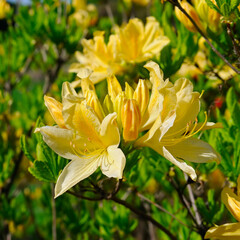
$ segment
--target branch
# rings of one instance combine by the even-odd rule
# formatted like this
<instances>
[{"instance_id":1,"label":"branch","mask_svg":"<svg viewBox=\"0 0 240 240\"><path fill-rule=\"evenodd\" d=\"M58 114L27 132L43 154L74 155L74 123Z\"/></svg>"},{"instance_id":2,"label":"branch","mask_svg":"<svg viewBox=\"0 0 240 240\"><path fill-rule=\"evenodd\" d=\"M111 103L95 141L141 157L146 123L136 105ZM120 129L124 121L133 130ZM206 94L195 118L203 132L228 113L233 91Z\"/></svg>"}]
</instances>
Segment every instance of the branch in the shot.
<instances>
[{"instance_id":1,"label":"branch","mask_svg":"<svg viewBox=\"0 0 240 240\"><path fill-rule=\"evenodd\" d=\"M149 221L154 225L161 230L166 234L173 240L177 240L177 239L169 230L159 223L157 221L147 214L136 208L132 205L125 201L116 197L117 196L112 196L111 200L112 200L117 203L124 206L129 209L137 215L139 216L145 220Z\"/></svg>"},{"instance_id":2,"label":"branch","mask_svg":"<svg viewBox=\"0 0 240 240\"><path fill-rule=\"evenodd\" d=\"M233 70L238 74L240 74L240 71L233 66L221 53L217 50L209 40L205 34L203 32L198 26L188 13L182 7L178 1L170 0L169 0L174 6L178 7L180 11L182 11L191 22L198 31L202 36L211 48L225 63Z\"/></svg>"},{"instance_id":3,"label":"branch","mask_svg":"<svg viewBox=\"0 0 240 240\"><path fill-rule=\"evenodd\" d=\"M103 198L105 197L101 196L97 198L92 198L84 196L85 195L78 194L69 190L66 192L78 198L87 200L92 201L99 201L105 199Z\"/></svg>"},{"instance_id":4,"label":"branch","mask_svg":"<svg viewBox=\"0 0 240 240\"><path fill-rule=\"evenodd\" d=\"M138 192L137 191L137 196L141 198L143 200L153 205L160 210L169 215L177 221L184 226L188 227L189 229L190 227L179 219L174 215L158 204L152 201L144 196Z\"/></svg>"}]
</instances>

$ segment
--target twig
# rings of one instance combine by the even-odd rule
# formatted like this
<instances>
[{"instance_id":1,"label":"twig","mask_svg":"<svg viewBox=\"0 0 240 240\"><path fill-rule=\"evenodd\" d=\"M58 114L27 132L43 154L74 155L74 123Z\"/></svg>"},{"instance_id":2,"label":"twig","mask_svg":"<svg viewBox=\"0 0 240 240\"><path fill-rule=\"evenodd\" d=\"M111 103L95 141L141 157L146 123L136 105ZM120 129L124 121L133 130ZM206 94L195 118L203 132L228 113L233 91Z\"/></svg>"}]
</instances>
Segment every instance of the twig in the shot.
<instances>
[{"instance_id":1,"label":"twig","mask_svg":"<svg viewBox=\"0 0 240 240\"><path fill-rule=\"evenodd\" d=\"M80 194L78 194L69 190L66 192L68 193L78 198L79 198L91 201L97 201L105 199L103 198L105 197L101 196L98 198L92 198L84 196Z\"/></svg>"},{"instance_id":2,"label":"twig","mask_svg":"<svg viewBox=\"0 0 240 240\"><path fill-rule=\"evenodd\" d=\"M187 209L189 214L196 225L198 225L194 215L193 214L189 203L185 196L182 193L182 192L179 187L174 180L175 179L171 179L172 184L175 189L176 190L178 194L180 199L184 205Z\"/></svg>"},{"instance_id":3,"label":"twig","mask_svg":"<svg viewBox=\"0 0 240 240\"><path fill-rule=\"evenodd\" d=\"M166 234L173 240L177 240L177 239L169 230L159 223L157 221L147 214L136 208L132 205L125 201L116 197L117 196L112 196L111 200L112 200L117 203L124 206L129 209L137 215L146 220L151 222L154 225L161 230Z\"/></svg>"},{"instance_id":4,"label":"twig","mask_svg":"<svg viewBox=\"0 0 240 240\"><path fill-rule=\"evenodd\" d=\"M152 201L144 196L138 192L137 191L137 196L138 196L143 200L153 205L160 210L169 215L181 224L189 228L190 228L190 227L179 219L174 215L158 204Z\"/></svg>"},{"instance_id":5,"label":"twig","mask_svg":"<svg viewBox=\"0 0 240 240\"><path fill-rule=\"evenodd\" d=\"M233 70L238 74L240 74L240 71L233 66L221 53L217 50L209 40L207 37L191 17L180 4L178 1L174 0L169 0L174 6L178 7L180 11L182 11L191 22L198 31L202 36L208 44L212 49L226 64Z\"/></svg>"},{"instance_id":6,"label":"twig","mask_svg":"<svg viewBox=\"0 0 240 240\"><path fill-rule=\"evenodd\" d=\"M188 191L191 204L195 213L196 221L199 226L200 226L202 221L201 222L201 217L199 213L196 205L195 200L192 189L190 184L187 184L187 189ZM188 180L188 176L184 173L184 177L186 181Z\"/></svg>"}]
</instances>

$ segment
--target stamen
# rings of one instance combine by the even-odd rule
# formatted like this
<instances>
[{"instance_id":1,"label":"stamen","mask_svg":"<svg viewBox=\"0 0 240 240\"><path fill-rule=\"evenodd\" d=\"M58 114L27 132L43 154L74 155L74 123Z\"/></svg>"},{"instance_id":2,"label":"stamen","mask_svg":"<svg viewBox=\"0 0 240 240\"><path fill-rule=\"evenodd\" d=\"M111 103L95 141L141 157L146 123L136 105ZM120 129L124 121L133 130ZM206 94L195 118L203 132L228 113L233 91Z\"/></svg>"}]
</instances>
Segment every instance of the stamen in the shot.
<instances>
[{"instance_id":1,"label":"stamen","mask_svg":"<svg viewBox=\"0 0 240 240\"><path fill-rule=\"evenodd\" d=\"M200 95L199 98L200 99L204 93L204 90L203 89Z\"/></svg>"},{"instance_id":2,"label":"stamen","mask_svg":"<svg viewBox=\"0 0 240 240\"><path fill-rule=\"evenodd\" d=\"M195 135L203 129L207 122L207 114L208 113L204 112L205 116L205 119L201 127L195 131L196 127L197 127L198 121L197 119L195 120L194 125L190 132L189 131L189 122L187 125L186 130L182 136L178 138L171 138L165 139L162 141L160 142L165 146L169 146L174 145L181 142L182 141L183 141Z\"/></svg>"}]
</instances>

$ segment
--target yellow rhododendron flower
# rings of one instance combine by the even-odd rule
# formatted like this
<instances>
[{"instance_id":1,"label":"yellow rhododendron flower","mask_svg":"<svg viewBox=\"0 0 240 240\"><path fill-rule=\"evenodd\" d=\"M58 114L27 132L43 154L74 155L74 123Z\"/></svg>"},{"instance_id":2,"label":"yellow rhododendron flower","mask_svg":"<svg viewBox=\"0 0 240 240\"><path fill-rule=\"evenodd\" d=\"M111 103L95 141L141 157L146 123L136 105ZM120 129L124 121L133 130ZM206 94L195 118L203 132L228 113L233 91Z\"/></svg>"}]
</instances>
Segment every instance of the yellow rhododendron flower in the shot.
<instances>
[{"instance_id":1,"label":"yellow rhododendron flower","mask_svg":"<svg viewBox=\"0 0 240 240\"><path fill-rule=\"evenodd\" d=\"M7 14L10 10L10 5L4 0L0 0L0 19L4 19L6 16L6 12Z\"/></svg>"},{"instance_id":2,"label":"yellow rhododendron flower","mask_svg":"<svg viewBox=\"0 0 240 240\"><path fill-rule=\"evenodd\" d=\"M83 53L76 52L76 57L79 63L72 64L69 71L78 73L81 69L86 68L93 71L90 77L91 80L94 84L104 79L108 76L113 74L117 74L123 70L117 58L117 53L119 46L119 41L116 35L111 35L107 45L104 41L104 32L94 32L94 38L89 40L85 39L82 40L83 49Z\"/></svg>"},{"instance_id":3,"label":"yellow rhododendron flower","mask_svg":"<svg viewBox=\"0 0 240 240\"><path fill-rule=\"evenodd\" d=\"M112 113L105 116L101 110L95 95L95 92L86 87L85 98L78 95L68 82L64 82L62 92L62 104L50 97L45 96L45 103L58 126L46 126L36 129L36 132L40 132L44 140L53 151L65 158L71 160L63 170L58 179L55 188L55 197L57 197L65 192L80 181L88 177L99 167L104 174L109 177L122 178L123 170L125 166L125 156L122 151L118 146L120 142L120 135L118 127L116 123L117 113Z\"/></svg>"},{"instance_id":4,"label":"yellow rhododendron flower","mask_svg":"<svg viewBox=\"0 0 240 240\"><path fill-rule=\"evenodd\" d=\"M119 35L120 43L120 52L119 54L121 59L125 60L127 62L142 62L147 60L155 56L158 56L163 47L164 47L169 43L169 39L163 35L163 32L159 25L158 21L153 17L148 17L145 27L141 20L136 18L130 20L128 24L124 26L119 29L117 34Z\"/></svg>"},{"instance_id":5,"label":"yellow rhododendron flower","mask_svg":"<svg viewBox=\"0 0 240 240\"><path fill-rule=\"evenodd\" d=\"M126 83L124 92L115 76L108 77L108 94L104 100L103 107L105 113L117 112L117 122L125 142L132 142L136 148L143 147L150 147L187 173L192 179L196 180L196 174L193 168L187 164L184 160L200 163L220 160L219 156L209 144L192 137L201 130L217 127L220 126L212 123L207 123L207 118L204 123L198 123L196 119L200 109L200 94L197 92L193 92L193 85L189 80L182 78L176 81L175 84L170 83L169 80L164 81L162 72L157 64L153 62L149 62L145 66L150 72L150 80L152 84L152 88L150 92L147 86L146 80L139 80L136 89L134 89ZM142 137L139 133L148 130ZM82 80L82 89L84 81L87 81L87 78Z\"/></svg>"},{"instance_id":6,"label":"yellow rhododendron flower","mask_svg":"<svg viewBox=\"0 0 240 240\"><path fill-rule=\"evenodd\" d=\"M196 11L192 5L190 4L185 0L182 0L184 1L179 2L181 6L189 15L200 29L204 32L204 29L199 17ZM189 31L194 32L198 32L198 31L192 23L184 13L177 7L175 7L175 10L176 16L180 22L184 24L184 25Z\"/></svg>"},{"instance_id":7,"label":"yellow rhododendron flower","mask_svg":"<svg viewBox=\"0 0 240 240\"><path fill-rule=\"evenodd\" d=\"M221 198L223 202L227 208L238 222L236 223L232 223L224 224L220 226L213 227L208 230L205 236L205 239L208 238L223 240L239 240L240 238L240 177L239 175L237 182L237 196L230 188L226 187L224 188L221 195Z\"/></svg>"},{"instance_id":8,"label":"yellow rhododendron flower","mask_svg":"<svg viewBox=\"0 0 240 240\"><path fill-rule=\"evenodd\" d=\"M78 63L71 64L69 71L72 72L79 73L79 77L82 77L82 72L93 71L89 77L89 78L94 84L99 82L112 75L116 75L124 72L128 67L127 63L137 63L145 61L159 55L161 50L169 43L169 39L163 35L162 31L158 23L154 17L148 17L145 27L142 21L136 18L129 21L129 23L119 28L116 27L116 34L110 35L107 45L104 41L104 32L94 32L94 38L89 40L85 39L82 40L83 49L83 53L76 52L76 56Z\"/></svg>"},{"instance_id":9,"label":"yellow rhododendron flower","mask_svg":"<svg viewBox=\"0 0 240 240\"><path fill-rule=\"evenodd\" d=\"M146 146L153 149L185 172L194 180L196 180L196 175L195 170L184 161L185 160L192 162L201 163L213 161L219 161L220 157L208 143L193 137L197 133L202 130L220 126L212 123L207 123L207 120L203 123L198 123L196 119L200 109L200 94L197 92L193 92L193 86L191 82L185 78L181 78L176 81L173 86L169 81L167 84L161 79L162 77L159 71L159 67L156 65L154 66L155 72L154 77L158 79L162 80L160 85L158 88L159 96L160 112L157 114L157 118L147 133L137 140L134 145L136 147L142 147ZM160 86L165 83L165 86Z\"/></svg>"}]
</instances>

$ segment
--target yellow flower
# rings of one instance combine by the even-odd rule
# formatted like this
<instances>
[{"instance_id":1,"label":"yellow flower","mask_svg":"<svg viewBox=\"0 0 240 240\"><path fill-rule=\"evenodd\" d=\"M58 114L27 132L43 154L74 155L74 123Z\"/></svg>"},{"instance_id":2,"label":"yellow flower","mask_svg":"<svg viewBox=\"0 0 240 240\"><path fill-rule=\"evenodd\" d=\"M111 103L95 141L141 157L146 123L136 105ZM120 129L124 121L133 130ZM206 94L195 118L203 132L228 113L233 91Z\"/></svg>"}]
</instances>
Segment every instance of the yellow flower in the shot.
<instances>
[{"instance_id":1,"label":"yellow flower","mask_svg":"<svg viewBox=\"0 0 240 240\"><path fill-rule=\"evenodd\" d=\"M181 78L176 81L174 85L168 82L168 85L164 87L159 86L158 89L159 95L157 95L159 103L157 118L147 133L135 141L134 147L142 147L146 146L153 149L185 172L194 180L197 178L196 174L193 168L183 161L185 160L192 162L201 163L213 161L219 161L220 157L209 144L192 137L201 130L203 130L219 126L212 123L207 123L205 119L205 123L198 123L196 119L200 109L200 94L197 92L193 92L193 86L191 82L185 78ZM159 73L159 68L155 67L155 71ZM155 74L155 78L159 78L159 74Z\"/></svg>"},{"instance_id":2,"label":"yellow flower","mask_svg":"<svg viewBox=\"0 0 240 240\"><path fill-rule=\"evenodd\" d=\"M232 223L224 224L220 226L210 228L207 232L204 239L209 238L224 240L239 240L240 238L240 177L239 175L237 182L237 195L233 193L233 192L230 188L226 187L222 190L221 198L223 202L227 208L235 218L238 222L236 223Z\"/></svg>"},{"instance_id":3,"label":"yellow flower","mask_svg":"<svg viewBox=\"0 0 240 240\"><path fill-rule=\"evenodd\" d=\"M90 80L95 84L100 81L104 79L108 76L113 74L117 74L123 70L117 58L117 53L119 46L119 40L115 34L110 36L108 44L105 44L104 39L104 32L94 32L94 38L89 40L85 39L82 40L83 49L83 53L76 52L76 57L79 63L72 64L69 71L78 73L80 71L85 68L93 72L90 77Z\"/></svg>"},{"instance_id":4,"label":"yellow flower","mask_svg":"<svg viewBox=\"0 0 240 240\"><path fill-rule=\"evenodd\" d=\"M89 79L95 84L112 75L116 75L122 73L128 68L127 63L137 63L145 61L159 55L162 48L166 46L169 42L169 39L163 35L158 23L154 17L148 17L146 25L144 26L142 21L138 19L132 19L125 26L118 28L116 26L116 34L111 34L107 45L104 41L104 32L94 32L94 38L89 40L85 39L82 40L83 49L83 53L76 52L77 63L72 64L69 71L72 72L78 73L79 77L82 78L82 72L92 71Z\"/></svg>"},{"instance_id":5,"label":"yellow flower","mask_svg":"<svg viewBox=\"0 0 240 240\"><path fill-rule=\"evenodd\" d=\"M201 22L199 17L196 11L192 5L190 4L185 0L182 0L184 1L179 2L182 7L189 15L200 29L203 31L204 31L204 29ZM198 31L192 23L184 13L177 7L175 7L175 10L176 16L180 22L184 24L184 25L189 31L194 32L198 32Z\"/></svg>"},{"instance_id":6,"label":"yellow flower","mask_svg":"<svg viewBox=\"0 0 240 240\"><path fill-rule=\"evenodd\" d=\"M0 0L0 19L4 19L6 16L6 12L7 14L10 10L10 5L4 0Z\"/></svg>"},{"instance_id":7,"label":"yellow flower","mask_svg":"<svg viewBox=\"0 0 240 240\"><path fill-rule=\"evenodd\" d=\"M94 89L90 89L90 85L86 82L83 95L88 97L79 96L68 82L63 83L62 98L62 104L52 98L45 96L45 102L52 116L58 125L56 126L46 126L36 129L36 132L40 132L44 140L53 151L63 157L71 160L63 170L58 179L55 188L55 197L57 197L65 192L80 181L88 177L99 167L104 174L109 177L121 178L125 164L125 157L122 151L118 147L120 140L120 135L116 120L117 116L115 112L105 116L102 111L97 99L95 98Z\"/></svg>"},{"instance_id":8,"label":"yellow flower","mask_svg":"<svg viewBox=\"0 0 240 240\"><path fill-rule=\"evenodd\" d=\"M165 36L163 36L163 33L157 21L154 17L148 17L145 27L141 20L136 18L130 20L128 24L124 26L119 29L117 35L119 35L120 43L120 52L119 54L121 59L125 60L127 62L142 62L150 59L154 57L159 55L161 50L169 43L169 39Z\"/></svg>"}]
</instances>

